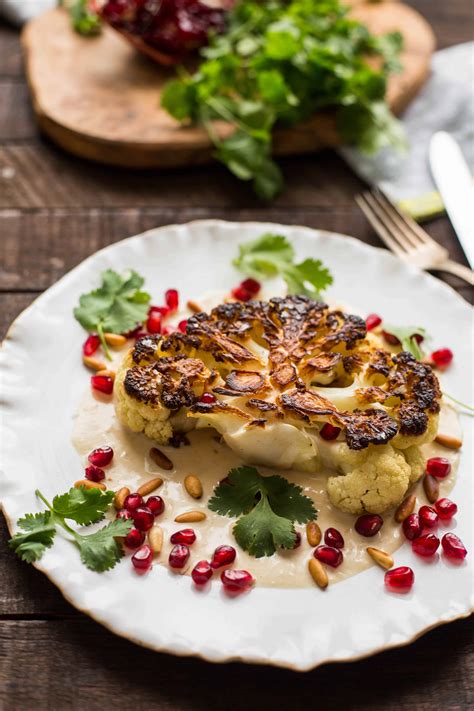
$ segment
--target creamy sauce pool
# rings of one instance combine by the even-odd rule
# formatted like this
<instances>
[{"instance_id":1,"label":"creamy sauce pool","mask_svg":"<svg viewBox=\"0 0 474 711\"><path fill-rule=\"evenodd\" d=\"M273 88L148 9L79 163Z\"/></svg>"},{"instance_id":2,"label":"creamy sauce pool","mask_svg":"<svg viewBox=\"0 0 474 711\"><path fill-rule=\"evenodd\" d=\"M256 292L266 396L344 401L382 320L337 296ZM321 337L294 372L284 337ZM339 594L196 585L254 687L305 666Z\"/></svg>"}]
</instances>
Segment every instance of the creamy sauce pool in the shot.
<instances>
[{"instance_id":1,"label":"creamy sauce pool","mask_svg":"<svg viewBox=\"0 0 474 711\"><path fill-rule=\"evenodd\" d=\"M106 471L106 485L113 490L127 485L132 492L151 477L160 476L165 483L155 492L164 498L166 509L157 521L164 531L164 547L154 562L166 565L171 546L168 540L174 531L189 527L195 530L198 540L192 545L188 567L181 572L189 575L197 560L210 559L215 548L223 544L233 545L237 550L236 567L250 570L260 586L283 587L305 587L314 585L307 569L307 562L314 550L307 544L304 525L297 525L295 529L302 533L302 544L297 550L276 552L273 556L256 559L239 548L232 534L232 529L235 519L218 515L207 508L207 503L216 484L228 474L229 469L245 463L209 430L195 431L188 434L190 445L177 448L159 446L175 464L173 471L163 471L149 458L149 451L154 443L145 436L125 430L116 417L113 402L104 400L87 390L76 416L72 441L85 466L88 454L93 448L108 445L114 449L114 459ZM318 523L323 531L330 526L337 528L345 538L344 561L338 569L327 568L331 584L337 582L374 565L366 550L369 544L392 554L404 541L400 526L393 521L393 511L383 515L384 525L378 534L371 538L364 538L354 531L355 516L338 511L330 504L326 492L326 474L309 474L285 470L280 473L303 488L305 494L313 500L318 511ZM421 447L425 457L444 456L453 464L450 476L441 482L441 496L446 496L453 487L459 454L434 443ZM461 437L458 415L451 406L443 405L439 432ZM188 495L183 485L184 477L189 474L196 474L202 482L204 491L202 499L197 501ZM189 510L203 510L207 517L203 522L188 524L174 523L175 516ZM413 490L417 495L419 505L427 503L422 486L419 482ZM264 474L279 473L276 469L258 468Z\"/></svg>"}]
</instances>

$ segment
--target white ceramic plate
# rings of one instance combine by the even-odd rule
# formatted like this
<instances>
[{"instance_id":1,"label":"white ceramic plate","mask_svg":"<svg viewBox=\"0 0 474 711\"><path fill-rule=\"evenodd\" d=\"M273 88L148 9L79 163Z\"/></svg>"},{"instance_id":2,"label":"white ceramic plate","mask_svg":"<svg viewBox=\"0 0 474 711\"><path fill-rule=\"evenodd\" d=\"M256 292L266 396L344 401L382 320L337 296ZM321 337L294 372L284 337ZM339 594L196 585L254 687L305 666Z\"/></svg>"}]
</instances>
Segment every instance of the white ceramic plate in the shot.
<instances>
[{"instance_id":1,"label":"white ceramic plate","mask_svg":"<svg viewBox=\"0 0 474 711\"><path fill-rule=\"evenodd\" d=\"M78 355L85 333L71 315L81 293L96 287L101 270L134 268L146 277L146 287L157 301L167 287L178 287L184 299L194 298L210 288L229 289L240 277L230 264L239 244L269 230L285 233L293 242L299 258L319 257L329 266L336 280L327 296L358 306L362 312L378 311L390 322L423 325L434 337L434 346L449 345L455 351L455 361L444 381L448 392L466 401L472 401L471 340L472 310L453 290L434 278L403 263L384 250L373 249L351 238L299 227L251 223L205 221L156 229L113 245L87 259L36 300L14 323L3 346L0 364L3 397L2 470L1 491L4 511L11 530L23 512L40 510L33 492L38 485L47 496L67 490L82 474L82 466L70 440L73 416L87 381ZM117 633L148 647L180 655L197 655L215 662L241 660L307 670L325 662L357 659L389 647L406 644L434 626L468 615L472 607L472 555L458 568L441 559L436 566L421 561L406 544L395 554L396 563L413 566L417 583L408 596L385 593L381 571L375 566L322 592L316 588L296 589L256 588L241 598L227 599L217 581L206 594L195 593L188 577L171 575L164 567L156 564L150 574L138 579L129 565L121 564L108 573L96 574L83 567L72 545L60 537L37 564L72 604ZM453 498L461 504L455 529L472 552L472 431L470 419L464 417L465 442Z\"/></svg>"}]
</instances>

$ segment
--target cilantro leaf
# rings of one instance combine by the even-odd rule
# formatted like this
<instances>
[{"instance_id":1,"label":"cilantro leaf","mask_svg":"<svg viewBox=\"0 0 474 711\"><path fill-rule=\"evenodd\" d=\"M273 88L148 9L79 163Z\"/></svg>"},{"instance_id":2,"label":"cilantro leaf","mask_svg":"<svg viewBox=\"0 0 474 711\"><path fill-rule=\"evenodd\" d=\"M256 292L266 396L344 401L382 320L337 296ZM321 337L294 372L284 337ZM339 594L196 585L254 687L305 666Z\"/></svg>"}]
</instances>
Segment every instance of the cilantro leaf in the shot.
<instances>
[{"instance_id":1,"label":"cilantro leaf","mask_svg":"<svg viewBox=\"0 0 474 711\"><path fill-rule=\"evenodd\" d=\"M134 328L146 319L150 298L149 294L141 290L145 280L133 270L121 275L110 269L103 272L102 277L102 284L99 288L81 296L79 300L79 306L74 309L74 316L88 332L97 331L100 336L104 350L108 355L108 349L103 336L104 331L121 334L126 333Z\"/></svg>"},{"instance_id":2,"label":"cilantro leaf","mask_svg":"<svg viewBox=\"0 0 474 711\"><path fill-rule=\"evenodd\" d=\"M103 572L114 567L123 555L123 551L121 545L116 541L116 537L125 536L132 529L133 522L125 519L116 519L96 532L88 535L76 535L75 540L80 552L82 562L90 569L96 572Z\"/></svg>"},{"instance_id":3,"label":"cilantro leaf","mask_svg":"<svg viewBox=\"0 0 474 711\"><path fill-rule=\"evenodd\" d=\"M209 509L221 515L240 516L233 529L236 540L242 548L257 557L272 555L279 547L292 548L296 537L294 522L304 523L316 519L317 513L312 500L304 495L301 488L278 475L262 476L255 467L244 466L230 471L228 475L228 483L221 483L214 489L214 495L208 502Z\"/></svg>"},{"instance_id":4,"label":"cilantro leaf","mask_svg":"<svg viewBox=\"0 0 474 711\"><path fill-rule=\"evenodd\" d=\"M52 545L56 532L54 519L50 511L33 514L28 514L23 518L18 521L19 527L23 529L26 533L16 533L9 541L9 545L22 560L30 563L40 559L46 549Z\"/></svg>"},{"instance_id":5,"label":"cilantro leaf","mask_svg":"<svg viewBox=\"0 0 474 711\"><path fill-rule=\"evenodd\" d=\"M402 349L410 353L418 360L422 360L424 353L422 348L416 337L417 335L422 337L423 341L429 338L427 331L423 327L415 326L396 326L384 323L383 327L386 332L396 337L400 341Z\"/></svg>"},{"instance_id":6,"label":"cilantro leaf","mask_svg":"<svg viewBox=\"0 0 474 711\"><path fill-rule=\"evenodd\" d=\"M268 233L253 241L239 246L239 255L232 263L245 274L259 280L279 275L287 282L289 294L303 294L317 300L321 298L321 294L333 281L332 275L320 260L309 258L298 264L294 263L294 249L285 236Z\"/></svg>"},{"instance_id":7,"label":"cilantro leaf","mask_svg":"<svg viewBox=\"0 0 474 711\"><path fill-rule=\"evenodd\" d=\"M101 32L101 21L100 17L90 6L89 0L61 0L60 4L64 5L68 11L70 16L73 29L78 33L85 36L96 35Z\"/></svg>"},{"instance_id":8,"label":"cilantro leaf","mask_svg":"<svg viewBox=\"0 0 474 711\"><path fill-rule=\"evenodd\" d=\"M81 525L87 525L102 520L114 497L114 492L110 490L106 491L102 491L97 488L86 489L85 487L76 488L72 487L67 493L54 497L53 502L53 508L54 512L63 518L70 519Z\"/></svg>"}]
</instances>

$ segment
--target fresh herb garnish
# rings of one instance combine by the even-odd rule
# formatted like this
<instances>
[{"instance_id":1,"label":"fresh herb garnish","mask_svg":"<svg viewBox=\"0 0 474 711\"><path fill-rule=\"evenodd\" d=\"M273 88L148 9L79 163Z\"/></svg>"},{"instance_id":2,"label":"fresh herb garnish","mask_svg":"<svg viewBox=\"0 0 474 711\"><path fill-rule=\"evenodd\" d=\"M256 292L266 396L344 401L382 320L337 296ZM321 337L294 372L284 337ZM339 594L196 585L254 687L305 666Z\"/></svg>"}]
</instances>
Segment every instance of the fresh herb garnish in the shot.
<instances>
[{"instance_id":1,"label":"fresh herb garnish","mask_svg":"<svg viewBox=\"0 0 474 711\"><path fill-rule=\"evenodd\" d=\"M324 267L321 261L309 258L298 264L294 264L295 254L294 248L285 236L267 233L255 240L239 245L239 256L232 261L234 265L245 274L258 280L280 276L287 282L289 294L303 294L317 300L321 299L321 292L333 283L333 278L328 269Z\"/></svg>"},{"instance_id":2,"label":"fresh herb garnish","mask_svg":"<svg viewBox=\"0 0 474 711\"><path fill-rule=\"evenodd\" d=\"M80 34L85 36L96 35L100 33L102 28L100 16L91 7L90 0L60 0L59 4L65 7L70 16L73 29Z\"/></svg>"},{"instance_id":3,"label":"fresh herb garnish","mask_svg":"<svg viewBox=\"0 0 474 711\"><path fill-rule=\"evenodd\" d=\"M104 338L104 332L123 334L132 330L146 319L151 296L140 288L144 285L144 279L134 271L129 271L121 275L109 268L102 273L102 283L101 287L81 296L78 307L74 309L74 316L88 332L98 332L105 354L110 358L109 350Z\"/></svg>"},{"instance_id":4,"label":"fresh herb garnish","mask_svg":"<svg viewBox=\"0 0 474 711\"><path fill-rule=\"evenodd\" d=\"M22 531L17 533L10 539L9 544L21 559L27 562L33 562L40 559L47 548L53 544L57 526L62 527L72 538L72 542L78 547L82 562L91 570L101 572L113 568L123 555L122 549L115 538L128 534L133 522L125 519L115 519L96 532L89 534L82 534L70 527L65 519L71 520L81 525L87 525L102 520L114 497L114 491L104 492L97 488L87 489L82 487L78 489L72 487L69 492L54 498L52 506L37 489L35 493L47 506L48 510L34 514L27 514L17 522Z\"/></svg>"},{"instance_id":5,"label":"fresh herb garnish","mask_svg":"<svg viewBox=\"0 0 474 711\"><path fill-rule=\"evenodd\" d=\"M396 337L400 341L402 349L410 353L418 360L422 360L424 356L424 353L422 348L416 337L417 335L422 337L423 341L428 339L428 335L425 328L417 326L392 326L394 325L384 323L383 326L384 331Z\"/></svg>"},{"instance_id":6,"label":"fresh herb garnish","mask_svg":"<svg viewBox=\"0 0 474 711\"><path fill-rule=\"evenodd\" d=\"M280 170L272 158L272 131L277 126L288 127L309 118L318 111L328 109L334 111L339 131L343 139L373 153L385 145L404 145L402 130L385 102L387 76L401 67L398 58L402 45L402 37L397 31L378 37L371 35L366 26L348 16L348 9L338 0L274 0L264 3L254 0L240 0L229 13L227 33L210 37L209 46L200 50L203 60L195 74L189 75L181 68L180 78L169 82L162 93L162 106L179 121L188 120L205 126L216 148L216 156L240 179L253 182L254 191L264 200L271 200L282 190L283 182ZM235 133L223 140L213 123L216 119L233 125ZM370 57L380 58L380 69L369 65Z\"/></svg>"},{"instance_id":7,"label":"fresh herb garnish","mask_svg":"<svg viewBox=\"0 0 474 711\"><path fill-rule=\"evenodd\" d=\"M229 483L221 483L215 488L214 493L208 504L209 509L223 516L240 516L233 529L234 536L241 547L255 557L270 556L279 548L291 549L295 546L296 536L294 522L303 523L316 519L317 513L312 501L302 493L302 488L289 482L281 476L262 476L255 467L244 466L230 471L228 477Z\"/></svg>"}]
</instances>

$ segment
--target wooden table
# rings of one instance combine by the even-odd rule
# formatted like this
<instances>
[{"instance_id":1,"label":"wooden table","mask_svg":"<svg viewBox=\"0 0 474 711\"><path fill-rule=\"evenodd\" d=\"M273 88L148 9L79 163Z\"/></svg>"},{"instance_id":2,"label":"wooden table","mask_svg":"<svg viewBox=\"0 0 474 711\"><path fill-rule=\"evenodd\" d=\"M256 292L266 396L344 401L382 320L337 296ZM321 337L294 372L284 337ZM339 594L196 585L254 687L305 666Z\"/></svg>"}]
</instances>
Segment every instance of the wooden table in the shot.
<instances>
[{"instance_id":1,"label":"wooden table","mask_svg":"<svg viewBox=\"0 0 474 711\"><path fill-rule=\"evenodd\" d=\"M322 709L465 709L472 707L474 662L473 618L434 630L406 649L392 650L358 663L326 666L306 674L240 664L214 666L198 660L152 653L113 635L71 607L52 584L35 569L18 561L6 546L7 530L0 516L0 709L26 711L84 709L185 710ZM352 234L371 244L381 246L354 204L354 196L364 185L333 152L282 161L288 188L272 207L264 208L220 166L172 172L127 172L94 165L70 157L39 136L31 112L16 30L0 26L0 329L3 336L10 322L40 293L81 260L107 244L158 225L207 217L220 217L232 220L260 219L302 224ZM412 3L433 23L441 47L472 39L473 16L471 0L418 0ZM453 259L463 259L447 220L442 217L429 224L429 232L450 250ZM458 289L468 299L466 287Z\"/></svg>"}]
</instances>

